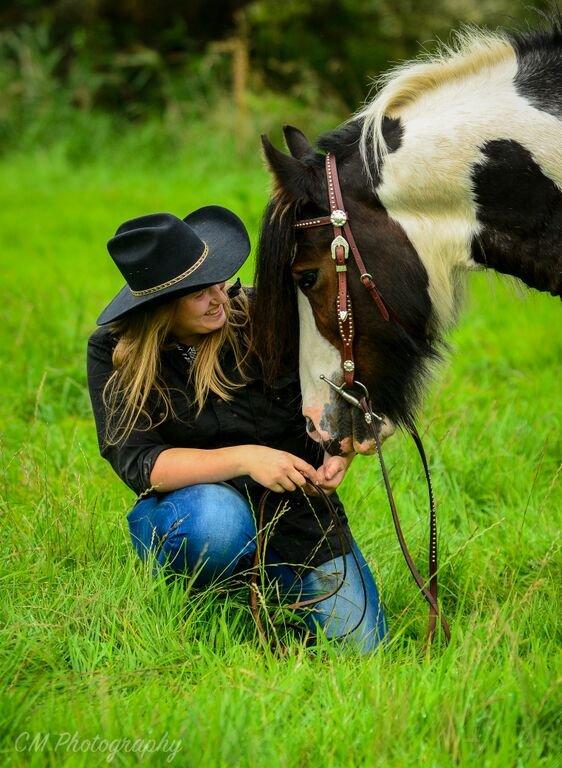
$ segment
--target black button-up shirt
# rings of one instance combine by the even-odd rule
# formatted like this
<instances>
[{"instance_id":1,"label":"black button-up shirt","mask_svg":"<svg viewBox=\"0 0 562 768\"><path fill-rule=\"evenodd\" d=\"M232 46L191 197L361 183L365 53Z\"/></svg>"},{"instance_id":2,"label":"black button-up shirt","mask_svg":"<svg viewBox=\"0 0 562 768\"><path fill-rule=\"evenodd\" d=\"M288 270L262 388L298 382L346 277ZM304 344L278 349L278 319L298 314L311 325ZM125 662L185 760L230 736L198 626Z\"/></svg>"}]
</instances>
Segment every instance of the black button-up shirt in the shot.
<instances>
[{"instance_id":1,"label":"black button-up shirt","mask_svg":"<svg viewBox=\"0 0 562 768\"><path fill-rule=\"evenodd\" d=\"M148 429L140 421L127 439L117 445L105 445L106 410L102 400L102 391L112 371L112 352L117 340L107 328L96 329L89 339L87 362L89 389L101 453L124 482L139 495L160 494L150 488L150 476L157 457L162 451L174 447L210 449L247 444L258 444L289 452L302 458L317 468L322 464L323 454L321 447L307 436L301 409L301 393L297 374L289 375L277 381L273 387L266 387L259 373L257 364L252 365L252 380L244 386L233 390L231 400L225 401L210 392L201 414L197 416L193 400L193 389L188 384L188 348L172 342L161 351L161 377L169 389L174 414L155 427ZM266 523L277 517L267 539L286 562L295 565L316 565L349 551L350 534L343 506L335 493L330 497L342 525L335 524L321 499L305 496L299 489L292 493L270 493L266 510ZM265 489L248 476L234 478L228 482L250 500L256 516L260 498ZM221 355L222 368L231 380L237 379L233 352L226 350ZM155 423L160 422L164 410L154 400L152 404Z\"/></svg>"}]
</instances>

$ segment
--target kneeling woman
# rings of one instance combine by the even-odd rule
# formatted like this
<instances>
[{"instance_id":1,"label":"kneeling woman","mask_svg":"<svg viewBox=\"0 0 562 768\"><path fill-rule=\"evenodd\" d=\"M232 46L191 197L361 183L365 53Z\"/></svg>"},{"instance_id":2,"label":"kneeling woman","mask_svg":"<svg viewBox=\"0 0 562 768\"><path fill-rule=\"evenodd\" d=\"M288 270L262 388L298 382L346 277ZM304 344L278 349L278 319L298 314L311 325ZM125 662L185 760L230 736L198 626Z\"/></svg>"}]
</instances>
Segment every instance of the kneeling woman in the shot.
<instances>
[{"instance_id":1,"label":"kneeling woman","mask_svg":"<svg viewBox=\"0 0 562 768\"><path fill-rule=\"evenodd\" d=\"M327 597L300 611L304 623L314 634L320 626L328 637L344 638L366 652L374 648L386 634L385 623L374 579L349 530L344 510L334 491L343 478L352 458L323 456L320 447L306 436L297 372L290 371L272 386L265 386L261 373L268 360L258 360L251 350L252 291L225 285L248 257L250 246L245 226L230 210L210 205L180 219L170 214L151 214L125 222L107 245L111 256L127 283L101 314L88 346L88 380L101 454L139 498L127 517L132 541L141 558L153 557L160 566L180 574L192 574L196 585L203 586L239 576L251 566L256 546L255 513L264 490L271 489L265 509L267 544L264 560L266 574L283 594L302 600L323 594ZM338 517L337 526L320 498L310 495L309 479L331 495Z\"/></svg>"}]
</instances>

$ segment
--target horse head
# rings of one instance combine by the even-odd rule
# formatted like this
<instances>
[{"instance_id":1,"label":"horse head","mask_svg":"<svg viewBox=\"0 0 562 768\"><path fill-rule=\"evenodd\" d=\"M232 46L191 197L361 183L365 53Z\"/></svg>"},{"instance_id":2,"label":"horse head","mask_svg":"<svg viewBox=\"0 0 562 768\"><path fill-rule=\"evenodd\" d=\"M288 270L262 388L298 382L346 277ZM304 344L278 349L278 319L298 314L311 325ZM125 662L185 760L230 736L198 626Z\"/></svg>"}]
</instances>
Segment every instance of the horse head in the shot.
<instances>
[{"instance_id":1,"label":"horse head","mask_svg":"<svg viewBox=\"0 0 562 768\"><path fill-rule=\"evenodd\" d=\"M264 152L275 179L275 191L264 221L256 279L258 308L267 304L269 321L257 332L268 346L267 357L272 375L283 357L287 365L293 352L295 365L298 339L298 360L304 411L310 436L329 445L332 451L366 453L375 450L360 414L332 391L321 375L341 385L343 378L336 306L337 278L331 253L332 228L320 227L294 232L295 220L329 214L323 153L314 150L300 130L287 126L284 131L290 155L280 152L264 137ZM375 410L385 415L381 438L393 433L396 424L410 421L429 362L437 356L426 270L402 229L391 219L367 180L359 149L360 123L353 123L321 139L318 148L336 155L343 197L356 242L387 306L398 309L404 325L385 321L374 309L374 304L360 282L358 272L350 267L348 285L355 328L354 351L358 379L368 388ZM390 147L400 145L400 122L388 121L385 130Z\"/></svg>"},{"instance_id":2,"label":"horse head","mask_svg":"<svg viewBox=\"0 0 562 768\"><path fill-rule=\"evenodd\" d=\"M549 32L516 36L479 32L470 32L455 51L449 50L434 60L406 64L387 77L385 86L357 117L322 137L313 148L301 132L288 126L284 132L290 154L284 154L263 138L264 152L274 180L272 197L265 213L256 270L255 346L267 364L267 375L275 377L287 366L299 366L305 416L311 436L328 444L331 450L372 452L360 415L333 392L321 375L340 385L344 380L336 298L338 279L331 253L332 229L326 226L295 230L295 222L331 214L324 166L325 152L335 156L345 209L361 256L391 314L390 322L378 313L355 268L348 268L348 288L354 320L355 377L368 388L375 411L384 414L383 437L397 425L411 423L430 364L438 358L444 332L457 317L466 272L485 267L518 277L530 287L560 296L562 289L560 258L562 246L562 132L561 29L557 23Z\"/></svg>"}]
</instances>

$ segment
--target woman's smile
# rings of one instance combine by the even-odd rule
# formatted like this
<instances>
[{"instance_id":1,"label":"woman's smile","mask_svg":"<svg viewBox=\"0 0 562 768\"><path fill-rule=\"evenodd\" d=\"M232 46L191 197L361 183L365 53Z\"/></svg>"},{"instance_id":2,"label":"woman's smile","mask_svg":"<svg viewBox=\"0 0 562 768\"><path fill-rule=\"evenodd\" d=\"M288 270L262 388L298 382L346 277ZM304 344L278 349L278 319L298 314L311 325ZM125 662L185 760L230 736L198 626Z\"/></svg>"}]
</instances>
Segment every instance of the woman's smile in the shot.
<instances>
[{"instance_id":1,"label":"woman's smile","mask_svg":"<svg viewBox=\"0 0 562 768\"><path fill-rule=\"evenodd\" d=\"M177 311L172 331L177 339L187 344L196 346L201 340L202 336L219 330L227 320L227 315L224 304L229 300L225 288L225 283L219 283L177 299Z\"/></svg>"}]
</instances>

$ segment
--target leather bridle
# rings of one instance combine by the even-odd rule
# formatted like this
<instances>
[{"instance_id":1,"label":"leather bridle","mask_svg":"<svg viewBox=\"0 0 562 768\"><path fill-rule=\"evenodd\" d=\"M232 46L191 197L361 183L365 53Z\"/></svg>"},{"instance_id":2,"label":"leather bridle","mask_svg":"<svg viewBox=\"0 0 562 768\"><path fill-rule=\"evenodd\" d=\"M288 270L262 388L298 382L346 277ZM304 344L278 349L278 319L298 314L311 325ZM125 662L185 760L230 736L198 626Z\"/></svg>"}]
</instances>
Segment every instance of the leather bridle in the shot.
<instances>
[{"instance_id":1,"label":"leather bridle","mask_svg":"<svg viewBox=\"0 0 562 768\"><path fill-rule=\"evenodd\" d=\"M360 276L360 280L374 302L382 319L387 322L394 321L407 333L412 331L385 302L377 288L372 275L368 272L355 241L349 222L349 218L344 206L337 168L335 156L328 152L325 161L325 168L330 215L297 221L294 225L295 230L299 230L328 225L332 226L334 235L331 245L331 254L334 261L338 280L338 289L336 303L338 328L342 342L342 366L346 387L352 387L354 382L355 366L353 351L354 321L351 301L347 285L347 265L350 249Z\"/></svg>"},{"instance_id":2,"label":"leather bridle","mask_svg":"<svg viewBox=\"0 0 562 768\"><path fill-rule=\"evenodd\" d=\"M293 227L298 230L328 225L332 226L331 256L334 261L338 282L336 305L338 329L342 344L341 359L344 383L339 385L322 375L326 384L351 405L362 411L367 428L371 433L376 447L394 525L403 555L410 571L423 596L429 605L429 616L426 646L434 640L437 621L439 619L446 640L451 639L449 626L439 607L438 596L437 520L435 503L428 463L421 439L413 422L407 425L422 461L428 490L429 506L429 578L427 584L416 567L406 544L382 452L380 430L384 417L374 412L367 388L355 378L356 369L353 349L354 327L353 310L348 289L347 266L350 250L359 272L360 280L372 298L382 319L386 322L396 322L408 336L411 332L384 300L376 285L372 275L367 271L355 241L344 204L334 154L328 153L325 159L325 168L330 215L297 221ZM263 523L266 492L260 504L254 575L261 560L263 548ZM344 582L345 572L339 587L314 598L293 603L286 607L294 610L315 604L335 594ZM260 634L264 634L257 602L257 575L251 583L251 606ZM339 520L327 496L317 487L318 492L328 507L336 524Z\"/></svg>"}]
</instances>

